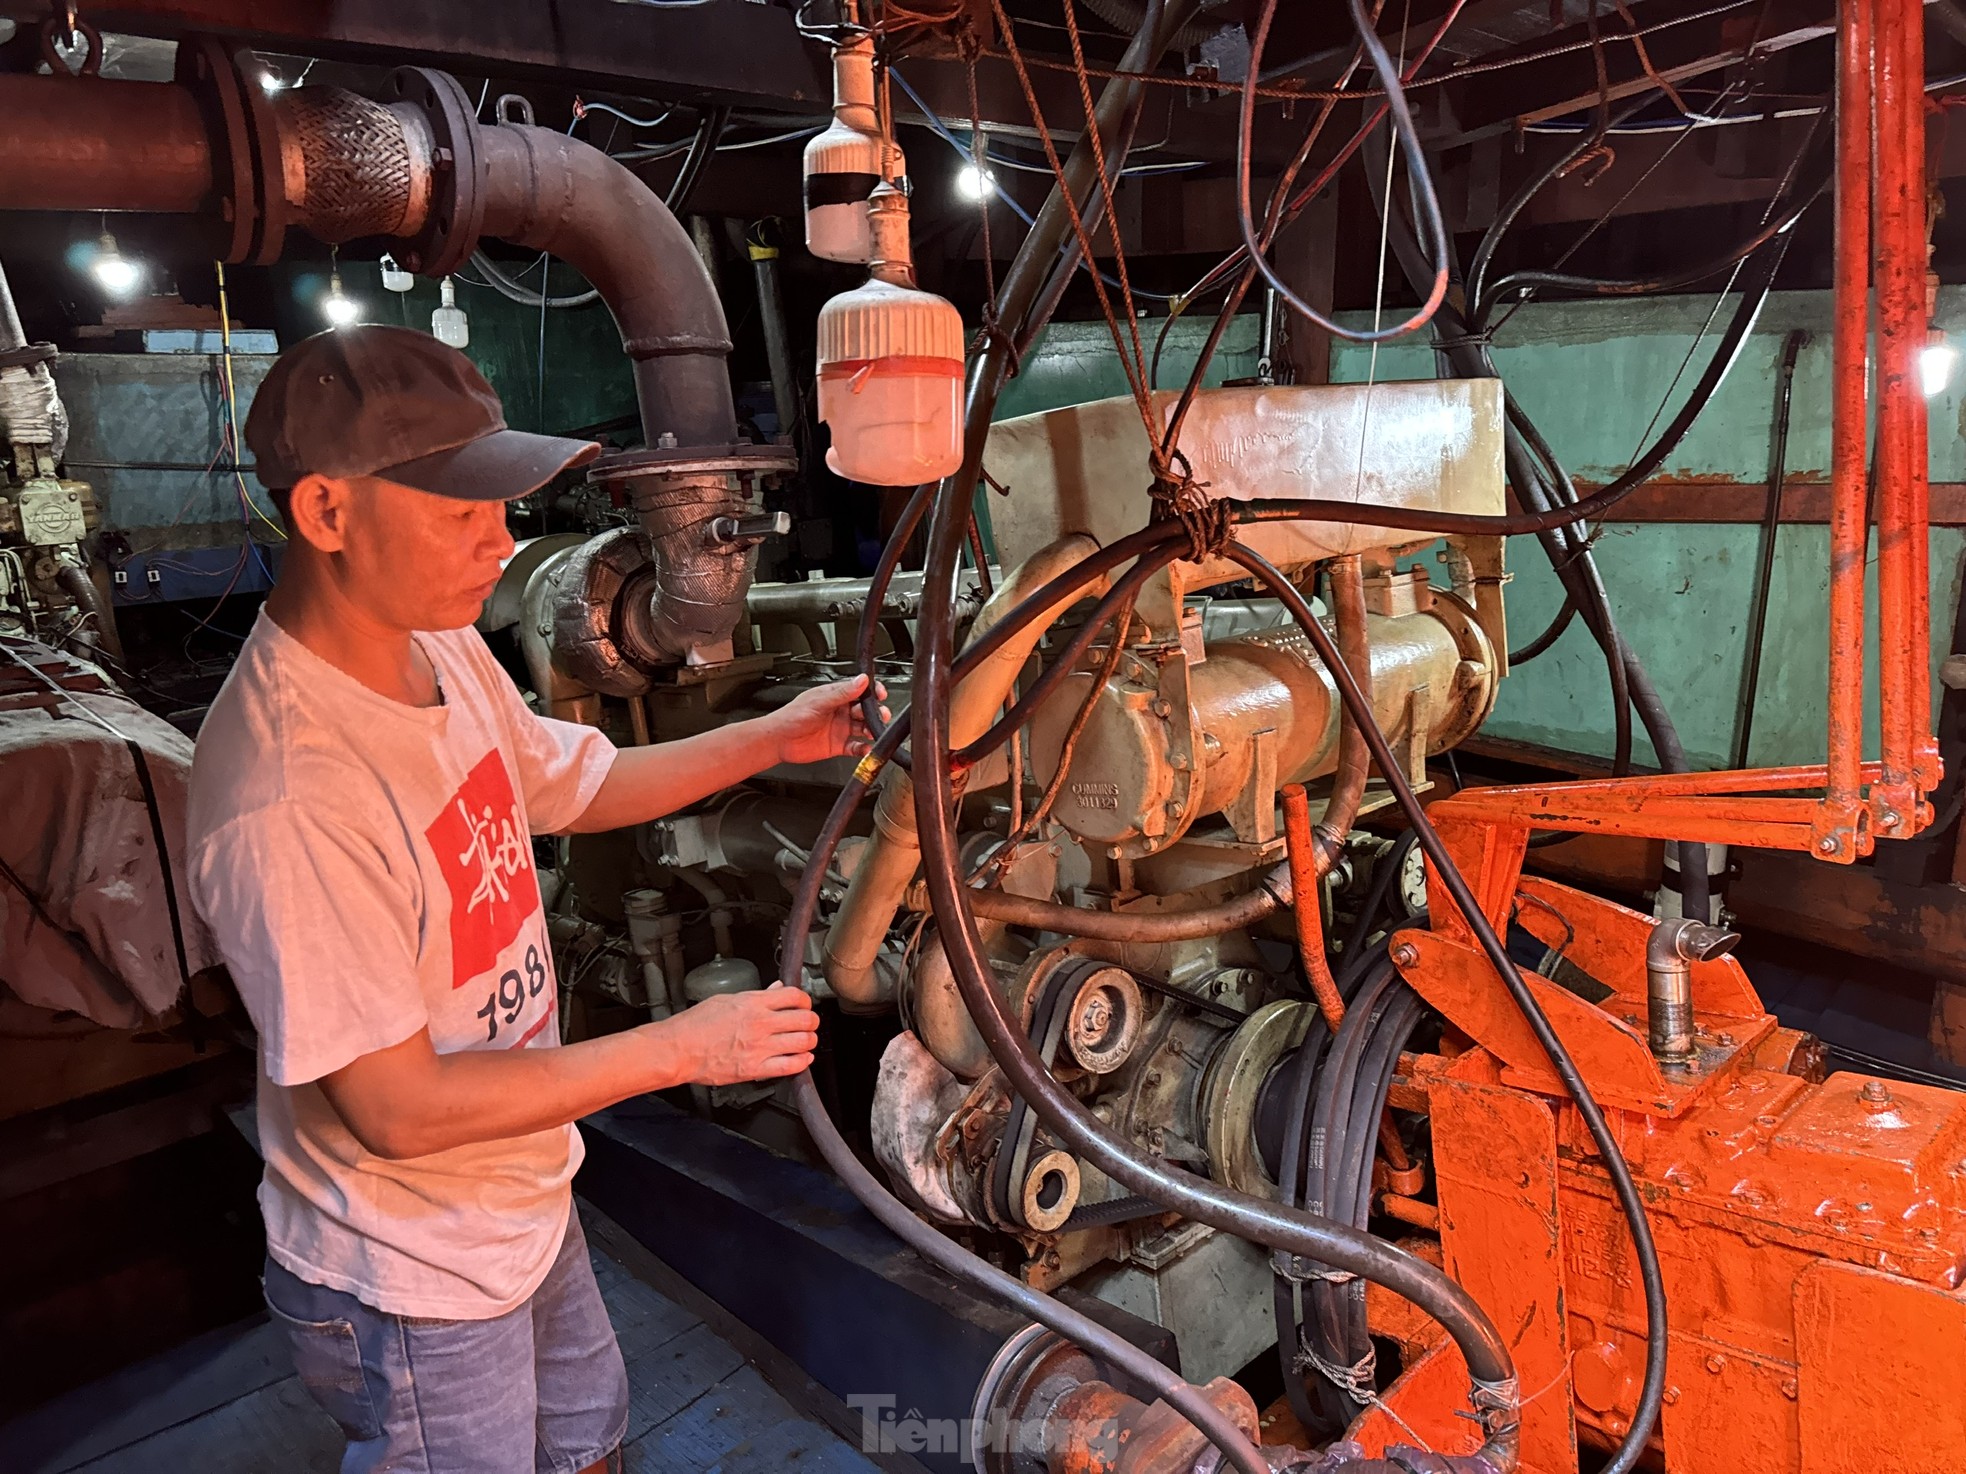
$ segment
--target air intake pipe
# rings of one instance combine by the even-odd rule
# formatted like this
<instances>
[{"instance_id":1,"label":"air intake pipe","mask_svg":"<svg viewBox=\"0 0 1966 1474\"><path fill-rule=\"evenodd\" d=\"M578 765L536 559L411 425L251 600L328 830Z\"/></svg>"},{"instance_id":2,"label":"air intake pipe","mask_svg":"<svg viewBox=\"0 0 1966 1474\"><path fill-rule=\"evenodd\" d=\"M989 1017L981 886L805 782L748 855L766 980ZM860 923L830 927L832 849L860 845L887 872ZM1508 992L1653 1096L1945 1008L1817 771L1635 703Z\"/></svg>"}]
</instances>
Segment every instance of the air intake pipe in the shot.
<instances>
[{"instance_id":1,"label":"air intake pipe","mask_svg":"<svg viewBox=\"0 0 1966 1474\"><path fill-rule=\"evenodd\" d=\"M648 186L598 149L533 125L522 99L500 99L499 122L480 124L472 101L450 76L419 68L397 70L379 101L334 88L302 87L268 96L222 44L208 37L182 41L175 84L22 76L0 77L0 198L11 208L147 211L205 216L218 236L211 249L226 261L266 263L279 258L287 229L296 225L328 243L387 236L403 266L434 278L450 274L487 237L552 253L584 273L612 311L632 366L647 449L595 463L594 479L623 485L643 525L586 558L556 607L557 653L571 675L599 689L629 694L645 688L651 667L720 658L741 615L760 536L747 518L763 480L795 467L789 449L740 444L725 362L732 346L718 294L686 231Z\"/></svg>"}]
</instances>

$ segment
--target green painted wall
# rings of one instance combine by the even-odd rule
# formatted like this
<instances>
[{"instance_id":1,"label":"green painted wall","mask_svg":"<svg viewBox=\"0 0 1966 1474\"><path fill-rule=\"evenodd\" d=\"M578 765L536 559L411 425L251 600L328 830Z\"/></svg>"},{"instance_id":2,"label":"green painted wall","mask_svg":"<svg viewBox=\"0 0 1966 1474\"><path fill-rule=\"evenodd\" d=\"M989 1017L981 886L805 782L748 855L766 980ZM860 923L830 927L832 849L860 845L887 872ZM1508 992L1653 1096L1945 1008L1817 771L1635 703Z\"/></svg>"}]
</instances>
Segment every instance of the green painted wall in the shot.
<instances>
[{"instance_id":1,"label":"green painted wall","mask_svg":"<svg viewBox=\"0 0 1966 1474\"><path fill-rule=\"evenodd\" d=\"M542 397L540 367L542 313L459 278L456 287L457 302L469 317L470 342L466 350L502 399L510 426L556 434L601 423L636 412L632 375L609 309L598 300L577 308L553 309L544 313L544 392ZM429 329L431 311L440 304L438 283L420 276L407 295L383 290L377 264L350 262L341 268L345 293L362 305L363 320ZM318 315L317 300L327 289L326 273L303 268L292 275L292 290L313 331ZM565 263L553 262L550 288L555 296L584 291L587 284ZM541 277L536 270L523 279L536 291Z\"/></svg>"},{"instance_id":2,"label":"green painted wall","mask_svg":"<svg viewBox=\"0 0 1966 1474\"><path fill-rule=\"evenodd\" d=\"M1109 329L1103 322L1056 322L1048 326L1000 397L995 418L1005 419L1096 399L1131 393ZM1165 390L1183 387L1213 323L1206 315L1177 320L1168 331L1161 357L1157 385ZM1204 379L1210 388L1228 379L1254 376L1258 357L1259 321L1254 315L1242 315L1230 325ZM1166 323L1164 316L1140 321L1141 342L1151 361L1156 335Z\"/></svg>"},{"instance_id":3,"label":"green painted wall","mask_svg":"<svg viewBox=\"0 0 1966 1474\"><path fill-rule=\"evenodd\" d=\"M1685 398L1732 307L1707 296L1632 302L1532 304L1513 316L1496 341L1496 366L1575 476L1600 482L1616 476ZM1622 629L1647 662L1695 766L1725 766L1736 722L1759 528L1739 525L1612 524L1603 527L1596 555ZM1814 335L1797 362L1788 458L1788 475L1825 478L1829 462L1829 298L1825 292L1771 296L1726 383L1660 474L1765 484L1771 448L1776 374L1783 337L1797 327ZM1780 529L1750 760L1755 765L1822 761L1826 750L1827 528L1792 524ZM1611 709L1602 657L1579 621L1551 651L1507 680L1485 733L1600 756L1612 751ZM1534 538L1517 538L1510 545L1509 619L1517 645L1539 632L1560 606L1562 591ZM1966 481L1966 388L1959 377L1931 403L1932 477ZM1935 658L1949 648L1966 535L1945 527L1931 534L1931 576ZM1381 347L1376 374L1381 381L1432 376L1432 352L1421 344ZM1369 372L1371 349L1340 343L1333 356L1334 379L1362 382ZM1950 288L1941 295L1939 323L1966 342L1966 293ZM1875 751L1875 580L1872 574L1868 638L1871 695L1866 744ZM1641 732L1637 758L1654 761Z\"/></svg>"}]
</instances>

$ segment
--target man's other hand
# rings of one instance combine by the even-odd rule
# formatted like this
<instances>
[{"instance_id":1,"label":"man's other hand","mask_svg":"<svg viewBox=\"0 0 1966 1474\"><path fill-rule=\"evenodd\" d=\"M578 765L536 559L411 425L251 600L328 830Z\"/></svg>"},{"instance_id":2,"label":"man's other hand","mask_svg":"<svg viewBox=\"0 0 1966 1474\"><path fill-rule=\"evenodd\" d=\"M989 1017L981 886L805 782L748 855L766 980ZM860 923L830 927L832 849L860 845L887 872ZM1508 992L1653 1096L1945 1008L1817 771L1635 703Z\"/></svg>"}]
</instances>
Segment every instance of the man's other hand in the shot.
<instances>
[{"instance_id":1,"label":"man's other hand","mask_svg":"<svg viewBox=\"0 0 1966 1474\"><path fill-rule=\"evenodd\" d=\"M774 984L771 988L710 997L657 1026L682 1054L689 1082L708 1085L730 1084L795 1075L809 1067L817 1041L818 1017L806 992Z\"/></svg>"},{"instance_id":2,"label":"man's other hand","mask_svg":"<svg viewBox=\"0 0 1966 1474\"><path fill-rule=\"evenodd\" d=\"M763 719L776 727L781 762L813 763L844 755L861 756L871 748L871 737L859 705L869 679L863 674L844 681L808 689L776 713ZM885 700L885 687L875 686L876 700ZM879 712L884 722L892 718L884 705Z\"/></svg>"}]
</instances>

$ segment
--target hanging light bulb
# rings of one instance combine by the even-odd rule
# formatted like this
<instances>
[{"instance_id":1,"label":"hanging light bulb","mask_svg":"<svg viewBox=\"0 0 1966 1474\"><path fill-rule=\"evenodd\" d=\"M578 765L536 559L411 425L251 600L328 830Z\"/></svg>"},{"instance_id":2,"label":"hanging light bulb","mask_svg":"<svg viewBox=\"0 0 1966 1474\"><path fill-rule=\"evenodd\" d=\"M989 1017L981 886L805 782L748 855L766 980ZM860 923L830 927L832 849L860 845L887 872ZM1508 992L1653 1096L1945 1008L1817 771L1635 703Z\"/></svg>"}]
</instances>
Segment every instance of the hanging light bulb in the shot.
<instances>
[{"instance_id":1,"label":"hanging light bulb","mask_svg":"<svg viewBox=\"0 0 1966 1474\"><path fill-rule=\"evenodd\" d=\"M112 234L105 229L99 237L97 252L89 268L102 287L113 295L120 297L127 296L134 292L141 279L142 273L138 265L122 255Z\"/></svg>"},{"instance_id":2,"label":"hanging light bulb","mask_svg":"<svg viewBox=\"0 0 1966 1474\"><path fill-rule=\"evenodd\" d=\"M969 202L979 201L995 192L994 175L990 172L980 168L972 162L963 164L957 174L955 182L956 191L960 198Z\"/></svg>"},{"instance_id":3,"label":"hanging light bulb","mask_svg":"<svg viewBox=\"0 0 1966 1474\"><path fill-rule=\"evenodd\" d=\"M322 301L322 311L330 326L337 329L354 323L359 315L359 305L344 294L341 279L337 270L331 272L329 291Z\"/></svg>"},{"instance_id":4,"label":"hanging light bulb","mask_svg":"<svg viewBox=\"0 0 1966 1474\"><path fill-rule=\"evenodd\" d=\"M452 277L446 276L440 282L441 305L432 312L431 333L441 342L455 349L463 349L469 344L469 328L467 314L456 306Z\"/></svg>"},{"instance_id":5,"label":"hanging light bulb","mask_svg":"<svg viewBox=\"0 0 1966 1474\"><path fill-rule=\"evenodd\" d=\"M1922 391L1926 399L1942 394L1947 387L1958 356L1956 351L1947 341L1942 333L1934 331L1929 336L1927 345L1920 351L1919 368Z\"/></svg>"}]
</instances>

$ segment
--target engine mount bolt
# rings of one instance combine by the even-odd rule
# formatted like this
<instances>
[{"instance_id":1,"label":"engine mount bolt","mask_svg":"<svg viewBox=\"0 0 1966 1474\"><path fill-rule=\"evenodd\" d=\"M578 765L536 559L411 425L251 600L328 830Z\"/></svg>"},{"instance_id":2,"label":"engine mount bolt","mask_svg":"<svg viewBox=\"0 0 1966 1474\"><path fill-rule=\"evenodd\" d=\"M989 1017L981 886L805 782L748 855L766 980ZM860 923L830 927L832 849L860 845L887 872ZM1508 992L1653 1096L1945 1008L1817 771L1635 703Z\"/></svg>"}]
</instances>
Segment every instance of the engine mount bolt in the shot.
<instances>
[{"instance_id":1,"label":"engine mount bolt","mask_svg":"<svg viewBox=\"0 0 1966 1474\"><path fill-rule=\"evenodd\" d=\"M1825 835L1818 841L1817 848L1819 852L1826 854L1835 854L1838 848L1838 841L1832 836Z\"/></svg>"},{"instance_id":2,"label":"engine mount bolt","mask_svg":"<svg viewBox=\"0 0 1966 1474\"><path fill-rule=\"evenodd\" d=\"M1859 1093L1861 1100L1867 1104L1876 1105L1890 1104L1892 1098L1889 1089L1881 1080L1873 1079L1865 1082Z\"/></svg>"},{"instance_id":3,"label":"engine mount bolt","mask_svg":"<svg viewBox=\"0 0 1966 1474\"><path fill-rule=\"evenodd\" d=\"M1400 943L1391 950L1391 958L1395 964L1403 968L1414 965L1419 959L1418 949L1409 943Z\"/></svg>"}]
</instances>

